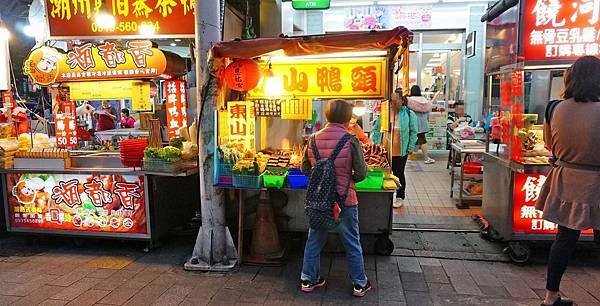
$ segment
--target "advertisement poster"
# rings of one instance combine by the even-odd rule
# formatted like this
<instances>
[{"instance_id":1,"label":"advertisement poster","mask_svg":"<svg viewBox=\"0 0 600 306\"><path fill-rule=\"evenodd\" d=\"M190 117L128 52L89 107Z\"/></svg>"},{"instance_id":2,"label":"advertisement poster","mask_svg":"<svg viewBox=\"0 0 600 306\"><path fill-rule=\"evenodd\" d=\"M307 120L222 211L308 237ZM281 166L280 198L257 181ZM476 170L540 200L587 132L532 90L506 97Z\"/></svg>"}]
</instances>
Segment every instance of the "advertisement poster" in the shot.
<instances>
[{"instance_id":1,"label":"advertisement poster","mask_svg":"<svg viewBox=\"0 0 600 306\"><path fill-rule=\"evenodd\" d=\"M8 218L12 229L61 230L92 232L142 234L147 234L145 203L145 189L143 176L96 175L44 174L7 174Z\"/></svg>"},{"instance_id":2,"label":"advertisement poster","mask_svg":"<svg viewBox=\"0 0 600 306\"><path fill-rule=\"evenodd\" d=\"M526 60L551 60L560 59L573 60L585 55L596 56L600 55L600 0L595 0L533 0L525 1L523 13L523 55Z\"/></svg>"},{"instance_id":3,"label":"advertisement poster","mask_svg":"<svg viewBox=\"0 0 600 306\"><path fill-rule=\"evenodd\" d=\"M104 42L96 45L89 42L73 47L65 53L58 49L47 46L43 46L32 50L24 62L23 71L35 84L46 85L63 82L74 81L111 80L126 79L150 79L159 76L165 72L167 66L165 54L159 48L154 48L151 41L141 40L139 41L127 41L122 46L114 42Z\"/></svg>"},{"instance_id":4,"label":"advertisement poster","mask_svg":"<svg viewBox=\"0 0 600 306\"><path fill-rule=\"evenodd\" d=\"M529 174L515 173L514 191L513 198L513 232L520 234L557 234L558 225L543 219L543 212L536 209L535 206L540 195L541 189L547 178L545 175L537 174ZM590 230L582 232L586 235L594 232Z\"/></svg>"}]
</instances>

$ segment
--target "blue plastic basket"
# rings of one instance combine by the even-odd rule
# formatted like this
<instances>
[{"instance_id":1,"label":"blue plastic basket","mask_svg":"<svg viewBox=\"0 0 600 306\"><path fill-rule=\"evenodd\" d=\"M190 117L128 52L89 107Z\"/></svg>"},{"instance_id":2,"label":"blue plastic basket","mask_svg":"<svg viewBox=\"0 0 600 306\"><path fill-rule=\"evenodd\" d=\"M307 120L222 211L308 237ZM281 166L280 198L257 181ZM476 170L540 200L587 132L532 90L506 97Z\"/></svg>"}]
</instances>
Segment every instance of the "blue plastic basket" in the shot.
<instances>
[{"instance_id":1,"label":"blue plastic basket","mask_svg":"<svg viewBox=\"0 0 600 306\"><path fill-rule=\"evenodd\" d=\"M289 172L288 177L288 182L291 189L303 189L307 188L309 180L309 178L303 174L300 170L294 169Z\"/></svg>"}]
</instances>

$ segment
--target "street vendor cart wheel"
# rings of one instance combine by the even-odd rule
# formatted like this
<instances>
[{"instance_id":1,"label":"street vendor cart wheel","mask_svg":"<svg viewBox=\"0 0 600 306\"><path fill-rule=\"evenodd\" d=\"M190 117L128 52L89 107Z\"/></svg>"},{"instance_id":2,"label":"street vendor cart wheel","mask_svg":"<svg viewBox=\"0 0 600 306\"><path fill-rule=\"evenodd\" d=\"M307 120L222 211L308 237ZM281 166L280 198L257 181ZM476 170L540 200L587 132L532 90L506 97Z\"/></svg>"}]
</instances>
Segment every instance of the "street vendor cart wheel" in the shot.
<instances>
[{"instance_id":1,"label":"street vendor cart wheel","mask_svg":"<svg viewBox=\"0 0 600 306\"><path fill-rule=\"evenodd\" d=\"M517 241L508 242L508 246L504 250L513 262L521 264L527 263L530 259L531 251L529 247L526 243Z\"/></svg>"},{"instance_id":2,"label":"street vendor cart wheel","mask_svg":"<svg viewBox=\"0 0 600 306\"><path fill-rule=\"evenodd\" d=\"M395 247L393 242L386 236L385 236L378 238L375 242L374 249L375 253L379 255L386 256L391 255Z\"/></svg>"}]
</instances>

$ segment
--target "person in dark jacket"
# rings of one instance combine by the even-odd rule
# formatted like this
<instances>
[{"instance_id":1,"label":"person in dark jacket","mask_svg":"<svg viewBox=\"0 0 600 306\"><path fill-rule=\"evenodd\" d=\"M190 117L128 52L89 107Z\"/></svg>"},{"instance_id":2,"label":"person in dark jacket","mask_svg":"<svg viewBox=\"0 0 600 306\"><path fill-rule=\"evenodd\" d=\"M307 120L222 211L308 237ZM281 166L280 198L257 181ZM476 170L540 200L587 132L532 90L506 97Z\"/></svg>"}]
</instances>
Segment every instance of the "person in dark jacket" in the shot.
<instances>
[{"instance_id":1,"label":"person in dark jacket","mask_svg":"<svg viewBox=\"0 0 600 306\"><path fill-rule=\"evenodd\" d=\"M339 217L340 221L338 228L339 235L346 251L350 277L353 284L353 296L364 297L372 288L365 274L364 262L360 238L358 219L358 200L354 184L365 179L367 171L367 167L364 158L361 144L356 137L352 137L345 145L335 160L335 164L337 191L339 195L346 195L346 201ZM353 106L344 100L332 100L327 103L325 113L328 123L325 128L315 134L315 141L320 157L324 159L329 157L342 137L348 133L349 123L352 117ZM301 291L308 293L325 286L327 282L320 275L320 254L327 240L328 231L309 228L308 239L305 246L302 272L301 277ZM309 173L317 162L308 143L304 156L302 167L303 173Z\"/></svg>"}]
</instances>

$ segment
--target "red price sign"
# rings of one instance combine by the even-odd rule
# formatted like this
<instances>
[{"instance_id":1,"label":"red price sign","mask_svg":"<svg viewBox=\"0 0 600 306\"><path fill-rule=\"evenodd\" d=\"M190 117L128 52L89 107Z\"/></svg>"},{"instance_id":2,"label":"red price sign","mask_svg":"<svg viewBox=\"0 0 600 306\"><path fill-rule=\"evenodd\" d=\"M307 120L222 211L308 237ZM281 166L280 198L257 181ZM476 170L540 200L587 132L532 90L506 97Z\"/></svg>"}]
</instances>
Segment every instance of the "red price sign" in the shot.
<instances>
[{"instance_id":1,"label":"red price sign","mask_svg":"<svg viewBox=\"0 0 600 306\"><path fill-rule=\"evenodd\" d=\"M541 174L529 174L515 173L513 196L513 232L523 234L556 234L558 226L553 223L543 219L543 212L536 209L535 206L547 177ZM592 230L582 232L585 234L593 233Z\"/></svg>"},{"instance_id":2,"label":"red price sign","mask_svg":"<svg viewBox=\"0 0 600 306\"><path fill-rule=\"evenodd\" d=\"M6 91L2 92L2 102L4 107L7 108L9 107L14 108L16 107L15 102L12 91Z\"/></svg>"},{"instance_id":3,"label":"red price sign","mask_svg":"<svg viewBox=\"0 0 600 306\"><path fill-rule=\"evenodd\" d=\"M170 139L178 136L178 129L187 124L187 109L186 82L181 80L169 80L164 82L164 90L166 97L165 105L166 109L168 133L168 138Z\"/></svg>"},{"instance_id":4,"label":"red price sign","mask_svg":"<svg viewBox=\"0 0 600 306\"><path fill-rule=\"evenodd\" d=\"M62 114L57 114L55 124L57 147L72 147L78 145L78 141L76 125L76 120L73 116Z\"/></svg>"},{"instance_id":5,"label":"red price sign","mask_svg":"<svg viewBox=\"0 0 600 306\"><path fill-rule=\"evenodd\" d=\"M600 55L600 21L600 0L527 0L523 6L523 55L526 60L551 60L562 59L573 60L581 56L587 55L596 56Z\"/></svg>"}]
</instances>

